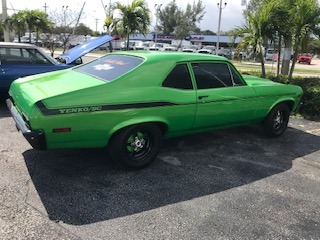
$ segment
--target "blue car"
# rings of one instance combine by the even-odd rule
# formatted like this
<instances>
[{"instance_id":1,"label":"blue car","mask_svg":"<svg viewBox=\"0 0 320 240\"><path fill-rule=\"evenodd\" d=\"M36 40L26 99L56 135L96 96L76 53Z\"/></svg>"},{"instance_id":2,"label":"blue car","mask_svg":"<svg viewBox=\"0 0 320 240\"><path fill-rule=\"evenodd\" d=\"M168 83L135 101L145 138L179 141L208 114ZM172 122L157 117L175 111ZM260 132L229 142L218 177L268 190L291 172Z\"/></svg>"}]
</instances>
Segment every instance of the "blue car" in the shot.
<instances>
[{"instance_id":1,"label":"blue car","mask_svg":"<svg viewBox=\"0 0 320 240\"><path fill-rule=\"evenodd\" d=\"M58 61L46 53L40 48L31 44L16 43L0 42L0 67L1 71L0 82L0 91L1 95L8 92L9 87L14 80L25 76L37 74L69 68L82 62L80 60L82 56L96 48L112 40L112 37L106 35L86 42L73 48L59 56L59 61Z\"/></svg>"}]
</instances>

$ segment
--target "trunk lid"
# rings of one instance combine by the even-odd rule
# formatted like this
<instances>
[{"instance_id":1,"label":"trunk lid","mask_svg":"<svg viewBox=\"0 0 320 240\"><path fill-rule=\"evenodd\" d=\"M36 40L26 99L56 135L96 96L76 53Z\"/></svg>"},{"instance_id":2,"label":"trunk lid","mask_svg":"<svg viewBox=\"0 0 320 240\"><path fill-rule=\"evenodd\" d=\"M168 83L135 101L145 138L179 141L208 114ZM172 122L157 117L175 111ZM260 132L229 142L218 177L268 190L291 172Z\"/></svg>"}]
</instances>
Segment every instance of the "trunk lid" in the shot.
<instances>
[{"instance_id":1,"label":"trunk lid","mask_svg":"<svg viewBox=\"0 0 320 240\"><path fill-rule=\"evenodd\" d=\"M44 74L35 75L15 80L11 85L9 92L12 97L14 101L22 111L26 114L28 114L36 102L45 99L64 94L76 91L87 88L94 87L100 85L105 84L105 82L96 78L69 69L67 70L57 71Z\"/></svg>"}]
</instances>

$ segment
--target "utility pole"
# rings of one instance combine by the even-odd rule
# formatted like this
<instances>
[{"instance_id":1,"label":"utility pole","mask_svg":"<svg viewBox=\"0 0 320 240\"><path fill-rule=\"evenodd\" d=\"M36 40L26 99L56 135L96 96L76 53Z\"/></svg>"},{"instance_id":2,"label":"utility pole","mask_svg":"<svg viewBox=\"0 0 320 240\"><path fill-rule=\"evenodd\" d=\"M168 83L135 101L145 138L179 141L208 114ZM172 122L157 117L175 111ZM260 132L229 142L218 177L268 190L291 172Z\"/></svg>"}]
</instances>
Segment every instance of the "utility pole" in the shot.
<instances>
[{"instance_id":1,"label":"utility pole","mask_svg":"<svg viewBox=\"0 0 320 240\"><path fill-rule=\"evenodd\" d=\"M72 34L74 35L76 29L79 23L81 16L83 12L84 7L86 2L84 2L80 12L77 19L75 26L73 30L73 33Z\"/></svg>"},{"instance_id":2,"label":"utility pole","mask_svg":"<svg viewBox=\"0 0 320 240\"><path fill-rule=\"evenodd\" d=\"M157 34L158 20L159 14L161 10L162 4L155 4L155 7L154 5L156 12L156 20L155 35L155 46L156 48L157 38Z\"/></svg>"},{"instance_id":3,"label":"utility pole","mask_svg":"<svg viewBox=\"0 0 320 240\"><path fill-rule=\"evenodd\" d=\"M6 0L2 0L2 16L3 20L6 20L8 18L7 11L7 5ZM8 30L9 28L8 23L7 23L4 28L3 30L4 36L4 41L6 42L10 42L10 35Z\"/></svg>"},{"instance_id":4,"label":"utility pole","mask_svg":"<svg viewBox=\"0 0 320 240\"><path fill-rule=\"evenodd\" d=\"M48 5L45 3L43 7L46 14L47 14L47 11Z\"/></svg>"},{"instance_id":5,"label":"utility pole","mask_svg":"<svg viewBox=\"0 0 320 240\"><path fill-rule=\"evenodd\" d=\"M219 9L219 17L218 26L217 39L216 48L216 52L220 51L219 50L219 46L220 30L221 21L222 9L224 9L225 8L227 4L225 1L224 6L223 8L222 4L222 0L220 0L220 3L217 3L217 5Z\"/></svg>"}]
</instances>

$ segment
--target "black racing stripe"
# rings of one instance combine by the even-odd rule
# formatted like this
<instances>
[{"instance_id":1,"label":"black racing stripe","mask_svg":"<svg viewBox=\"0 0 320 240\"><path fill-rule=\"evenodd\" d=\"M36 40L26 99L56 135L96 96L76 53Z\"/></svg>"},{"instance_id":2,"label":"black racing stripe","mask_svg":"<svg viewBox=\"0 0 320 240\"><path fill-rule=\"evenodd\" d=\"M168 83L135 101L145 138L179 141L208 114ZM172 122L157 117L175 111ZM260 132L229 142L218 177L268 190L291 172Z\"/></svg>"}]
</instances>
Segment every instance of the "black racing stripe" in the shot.
<instances>
[{"instance_id":1,"label":"black racing stripe","mask_svg":"<svg viewBox=\"0 0 320 240\"><path fill-rule=\"evenodd\" d=\"M35 104L44 115L55 115L66 114L92 112L103 111L122 110L126 109L145 108L159 107L168 106L178 106L197 104L195 103L178 104L169 102L149 102L143 103L121 104L108 105L88 106L81 106L65 108L53 109L48 109L42 101L39 101ZM251 99L257 99L273 97L277 97L288 96L287 94L281 94L279 95L272 95L256 96L241 98L231 98L219 100L210 100L200 101L197 103L206 104L223 102L234 101L239 101Z\"/></svg>"},{"instance_id":2,"label":"black racing stripe","mask_svg":"<svg viewBox=\"0 0 320 240\"><path fill-rule=\"evenodd\" d=\"M93 106L71 107L67 108L51 109L47 108L43 102L39 101L35 104L44 115L55 115L66 114L77 113L92 112L103 111L122 110L126 109L143 108L161 107L164 106L171 106L180 105L178 104L167 102L159 102L141 103L127 104L105 105Z\"/></svg>"}]
</instances>

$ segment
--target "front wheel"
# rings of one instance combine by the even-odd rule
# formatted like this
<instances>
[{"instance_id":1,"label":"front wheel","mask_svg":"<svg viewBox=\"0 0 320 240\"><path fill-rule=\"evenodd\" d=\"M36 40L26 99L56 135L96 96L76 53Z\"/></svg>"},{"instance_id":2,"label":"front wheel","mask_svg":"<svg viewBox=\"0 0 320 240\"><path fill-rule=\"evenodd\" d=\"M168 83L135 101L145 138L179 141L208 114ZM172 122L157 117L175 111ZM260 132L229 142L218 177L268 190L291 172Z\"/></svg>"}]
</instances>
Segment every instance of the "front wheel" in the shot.
<instances>
[{"instance_id":1,"label":"front wheel","mask_svg":"<svg viewBox=\"0 0 320 240\"><path fill-rule=\"evenodd\" d=\"M153 124L145 123L147 124L141 124L130 126L119 131L111 138L109 146L110 153L112 157L119 165L123 167L127 167L137 169L145 167L151 163L156 157L160 149L162 142L162 134L158 126Z\"/></svg>"},{"instance_id":2,"label":"front wheel","mask_svg":"<svg viewBox=\"0 0 320 240\"><path fill-rule=\"evenodd\" d=\"M285 103L281 103L277 105L272 109L264 120L262 124L262 125L267 136L272 137L276 137L281 135L286 129L288 124L290 112L288 107Z\"/></svg>"}]
</instances>

